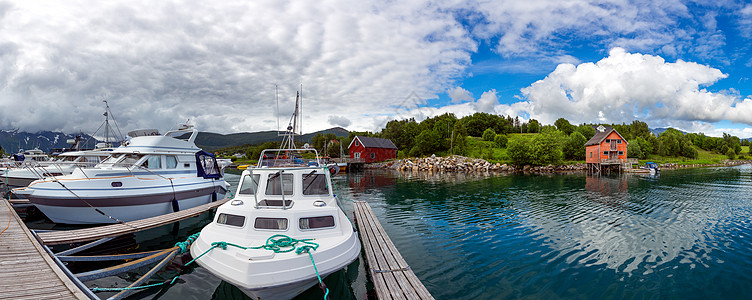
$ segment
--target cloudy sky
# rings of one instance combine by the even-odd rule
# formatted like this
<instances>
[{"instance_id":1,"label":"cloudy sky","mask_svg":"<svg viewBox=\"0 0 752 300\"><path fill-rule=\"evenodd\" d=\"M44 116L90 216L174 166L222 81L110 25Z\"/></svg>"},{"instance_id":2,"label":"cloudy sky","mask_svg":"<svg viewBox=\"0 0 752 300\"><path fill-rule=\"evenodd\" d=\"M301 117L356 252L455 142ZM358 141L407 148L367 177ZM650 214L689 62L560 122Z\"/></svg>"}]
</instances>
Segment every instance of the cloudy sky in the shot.
<instances>
[{"instance_id":1,"label":"cloudy sky","mask_svg":"<svg viewBox=\"0 0 752 300\"><path fill-rule=\"evenodd\" d=\"M594 1L575 0L479 1L452 0L426 1L172 1L0 1L0 130L92 132L102 123L103 99L107 99L122 131L153 127L165 131L188 119L201 130L223 133L277 130L278 116L282 127L287 127L297 89L303 88L303 132L311 132L339 125L351 130L380 130L387 120L411 117L422 118L450 111L460 116L481 112L516 115L550 124L561 116L575 123L629 123L638 118L653 127L672 127L716 136L726 131L741 137L752 137L752 5L747 1L698 0ZM281 108L277 113L276 94Z\"/></svg>"}]
</instances>

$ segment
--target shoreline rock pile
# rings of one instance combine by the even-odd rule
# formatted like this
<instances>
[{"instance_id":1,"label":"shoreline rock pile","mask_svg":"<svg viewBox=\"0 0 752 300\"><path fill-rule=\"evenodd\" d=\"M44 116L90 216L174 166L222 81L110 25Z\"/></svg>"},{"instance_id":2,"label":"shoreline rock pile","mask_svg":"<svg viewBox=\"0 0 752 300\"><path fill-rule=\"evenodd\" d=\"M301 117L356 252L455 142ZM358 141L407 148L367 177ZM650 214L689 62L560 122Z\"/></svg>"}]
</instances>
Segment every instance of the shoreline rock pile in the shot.
<instances>
[{"instance_id":1,"label":"shoreline rock pile","mask_svg":"<svg viewBox=\"0 0 752 300\"><path fill-rule=\"evenodd\" d=\"M582 163L567 165L529 166L517 167L505 164L495 163L491 163L483 159L470 158L457 155L453 155L446 157L439 157L432 155L431 157L419 158L411 158L401 159L378 163L367 164L365 168L378 169L391 169L406 172L487 172L491 171L498 172L523 172L546 173L560 172L583 171L587 171L587 165ZM737 161L725 161L719 164L705 165L698 164L680 165L674 163L664 164L660 164L660 168L671 169L700 167L731 166L752 163L750 160Z\"/></svg>"},{"instance_id":2,"label":"shoreline rock pile","mask_svg":"<svg viewBox=\"0 0 752 300\"><path fill-rule=\"evenodd\" d=\"M393 169L401 171L447 172L487 172L491 171L504 172L516 172L520 171L527 172L549 172L586 170L586 165L584 164L549 166L525 166L521 168L505 164L495 163L491 163L483 159L477 159L454 155L446 157L439 157L432 155L431 157L421 158L408 158L367 165L368 168L387 169Z\"/></svg>"}]
</instances>

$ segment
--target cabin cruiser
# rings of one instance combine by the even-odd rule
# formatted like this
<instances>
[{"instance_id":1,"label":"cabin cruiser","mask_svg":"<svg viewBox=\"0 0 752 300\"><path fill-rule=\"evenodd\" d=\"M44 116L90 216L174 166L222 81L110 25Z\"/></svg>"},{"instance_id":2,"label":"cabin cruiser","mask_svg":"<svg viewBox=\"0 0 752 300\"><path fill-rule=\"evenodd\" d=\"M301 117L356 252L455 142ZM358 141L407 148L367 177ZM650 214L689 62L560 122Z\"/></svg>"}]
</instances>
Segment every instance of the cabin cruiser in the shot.
<instances>
[{"instance_id":1,"label":"cabin cruiser","mask_svg":"<svg viewBox=\"0 0 752 300\"><path fill-rule=\"evenodd\" d=\"M13 192L26 198L55 223L82 224L115 223L153 217L193 207L223 198L228 188L213 155L198 148L194 143L198 131L191 126L184 125L180 129L168 132L162 136L145 135L133 137L123 145L113 150L108 158L91 168L77 168L70 174L33 181L28 187L13 190ZM190 135L186 140L178 139L186 135Z\"/></svg>"},{"instance_id":2,"label":"cabin cruiser","mask_svg":"<svg viewBox=\"0 0 752 300\"><path fill-rule=\"evenodd\" d=\"M98 149L96 150L72 151L60 153L55 160L34 163L28 162L19 167L7 169L2 176L2 181L11 189L28 186L34 180L71 174L74 169L84 167L92 167L110 155L109 149Z\"/></svg>"},{"instance_id":3,"label":"cabin cruiser","mask_svg":"<svg viewBox=\"0 0 752 300\"><path fill-rule=\"evenodd\" d=\"M317 273L322 278L345 267L356 259L360 252L360 243L352 224L339 206L332 189L331 174L327 167L321 164L317 152L315 161L306 162L296 156L264 155L269 151L282 151L286 153L297 151L316 151L304 149L271 149L263 151L256 167L243 171L235 198L219 207L213 222L203 228L190 250L197 263L218 277L236 286L253 299L291 299L317 283ZM313 242L318 245L309 251L310 257L305 253L296 253L304 242L298 244L296 251L275 251L257 247L279 238ZM217 248L218 242L244 246L236 247Z\"/></svg>"},{"instance_id":4,"label":"cabin cruiser","mask_svg":"<svg viewBox=\"0 0 752 300\"><path fill-rule=\"evenodd\" d=\"M3 159L0 163L0 175L2 175L8 170L28 165L34 163L44 163L51 160L49 156L45 154L42 150L38 149L34 149L30 150L21 150L17 153L11 156L12 159Z\"/></svg>"}]
</instances>

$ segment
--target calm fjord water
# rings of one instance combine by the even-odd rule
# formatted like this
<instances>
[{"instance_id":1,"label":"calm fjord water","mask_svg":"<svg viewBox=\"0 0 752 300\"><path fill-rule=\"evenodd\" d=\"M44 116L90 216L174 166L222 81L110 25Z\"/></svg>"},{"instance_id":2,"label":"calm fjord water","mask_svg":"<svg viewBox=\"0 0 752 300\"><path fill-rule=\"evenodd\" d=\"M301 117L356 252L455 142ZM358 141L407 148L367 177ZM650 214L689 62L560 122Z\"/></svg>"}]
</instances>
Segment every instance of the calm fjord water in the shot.
<instances>
[{"instance_id":1,"label":"calm fjord water","mask_svg":"<svg viewBox=\"0 0 752 300\"><path fill-rule=\"evenodd\" d=\"M510 175L482 178L445 174L440 175L385 173L351 174L347 184L339 183L340 193L349 198L368 201L397 247L419 277L437 299L576 298L590 299L613 298L752 298L752 167L746 165L730 168L714 168L664 171L657 179L631 175L593 177L582 174L568 175Z\"/></svg>"},{"instance_id":2,"label":"calm fjord water","mask_svg":"<svg viewBox=\"0 0 752 300\"><path fill-rule=\"evenodd\" d=\"M337 193L344 199L368 201L387 232L417 275L437 299L500 299L533 298L599 299L603 298L752 299L752 166L664 171L658 178L630 175L608 176L587 176L583 174L521 175L410 174L384 171L369 171L338 176L334 183ZM188 299L245 299L236 288L223 282L202 268L196 267L183 272L180 282L168 288L141 292L137 298ZM366 285L362 257L343 270L325 278L336 299L365 298ZM198 230L211 219L182 221L178 229L172 228L170 233L146 232L135 237L147 241L140 244L141 249L166 247ZM98 284L104 286L122 285L134 276L102 279ZM314 286L299 299L321 299L322 292ZM166 271L162 276L168 280L179 271ZM345 208L352 217L352 204L345 201ZM238 176L232 175L228 179L237 181Z\"/></svg>"}]
</instances>

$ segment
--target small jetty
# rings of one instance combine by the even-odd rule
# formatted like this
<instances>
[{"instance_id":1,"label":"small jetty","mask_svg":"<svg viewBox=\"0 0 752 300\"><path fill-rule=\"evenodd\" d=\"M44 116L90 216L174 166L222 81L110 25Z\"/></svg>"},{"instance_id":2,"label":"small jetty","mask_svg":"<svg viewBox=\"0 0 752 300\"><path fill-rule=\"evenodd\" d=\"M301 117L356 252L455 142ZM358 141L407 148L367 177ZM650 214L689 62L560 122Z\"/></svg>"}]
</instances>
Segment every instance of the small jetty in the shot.
<instances>
[{"instance_id":1,"label":"small jetty","mask_svg":"<svg viewBox=\"0 0 752 300\"><path fill-rule=\"evenodd\" d=\"M369 204L364 201L356 201L354 205L354 212L367 260L368 270L374 284L378 299L434 299L403 258L379 222Z\"/></svg>"},{"instance_id":2,"label":"small jetty","mask_svg":"<svg viewBox=\"0 0 752 300\"><path fill-rule=\"evenodd\" d=\"M55 262L53 258L36 240L33 234L24 224L6 199L2 199L0 206L0 230L7 227L0 235L0 286L0 298L7 299L89 299Z\"/></svg>"}]
</instances>

